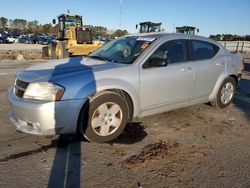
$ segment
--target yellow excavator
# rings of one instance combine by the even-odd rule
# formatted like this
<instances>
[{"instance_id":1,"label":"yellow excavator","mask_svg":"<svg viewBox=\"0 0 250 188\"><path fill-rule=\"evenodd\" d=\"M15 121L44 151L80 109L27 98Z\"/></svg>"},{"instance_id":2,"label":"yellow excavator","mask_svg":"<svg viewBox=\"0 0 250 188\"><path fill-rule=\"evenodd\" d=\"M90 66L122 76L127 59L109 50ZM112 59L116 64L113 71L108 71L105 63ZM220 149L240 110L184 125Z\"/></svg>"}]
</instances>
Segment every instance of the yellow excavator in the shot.
<instances>
[{"instance_id":1,"label":"yellow excavator","mask_svg":"<svg viewBox=\"0 0 250 188\"><path fill-rule=\"evenodd\" d=\"M83 25L82 20L82 16L68 13L69 14L62 14L58 16L58 22L59 30L57 40L47 46L43 47L42 52L42 58L51 59L57 59L66 58L70 56L87 55L95 50L101 46L102 46L101 42L95 41L92 40L92 37L91 28L84 28ZM53 24L56 24L56 20L54 18L53 20Z\"/></svg>"}]
</instances>

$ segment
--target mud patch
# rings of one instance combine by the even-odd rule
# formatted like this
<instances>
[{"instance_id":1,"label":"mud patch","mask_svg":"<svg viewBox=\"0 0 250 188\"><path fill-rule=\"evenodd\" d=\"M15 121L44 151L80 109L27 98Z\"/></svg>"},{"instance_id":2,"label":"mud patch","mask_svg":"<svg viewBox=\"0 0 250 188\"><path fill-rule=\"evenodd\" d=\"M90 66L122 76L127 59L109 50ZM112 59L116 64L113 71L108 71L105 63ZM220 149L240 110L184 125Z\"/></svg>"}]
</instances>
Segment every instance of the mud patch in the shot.
<instances>
[{"instance_id":1,"label":"mud patch","mask_svg":"<svg viewBox=\"0 0 250 188\"><path fill-rule=\"evenodd\" d=\"M121 163L129 167L135 167L140 165L141 164L146 162L147 161L162 159L166 156L170 154L175 148L179 147L179 144L180 143L167 141L167 142L160 140L160 141L153 144L147 145L146 147L142 148L141 152L137 154L131 156Z\"/></svg>"}]
</instances>

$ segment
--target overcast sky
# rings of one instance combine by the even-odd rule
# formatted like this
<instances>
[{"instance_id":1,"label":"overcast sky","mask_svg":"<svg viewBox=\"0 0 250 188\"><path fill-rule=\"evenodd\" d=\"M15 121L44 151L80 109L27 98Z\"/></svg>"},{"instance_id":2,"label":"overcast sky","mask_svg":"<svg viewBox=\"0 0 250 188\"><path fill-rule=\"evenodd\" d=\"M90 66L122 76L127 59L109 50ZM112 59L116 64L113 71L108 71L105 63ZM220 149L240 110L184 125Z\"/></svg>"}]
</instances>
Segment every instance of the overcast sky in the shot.
<instances>
[{"instance_id":1,"label":"overcast sky","mask_svg":"<svg viewBox=\"0 0 250 188\"><path fill-rule=\"evenodd\" d=\"M118 29L120 20L121 20L121 29L125 29L132 33L137 32L134 26L140 22L146 21L163 22L163 27L168 32L173 32L173 27L187 25L198 27L200 31L199 35L208 36L211 34L223 34L228 33L241 35L250 34L250 0L43 0L39 1L31 0L8 0L10 1L0 0L0 17L2 16L10 19L21 18L29 20L38 20L40 24L51 23L52 19L62 13L66 13L68 8L72 13L76 13L82 15L84 24L91 25L100 25L108 28L109 29ZM121 14L120 11L120 1L121 5Z\"/></svg>"}]
</instances>

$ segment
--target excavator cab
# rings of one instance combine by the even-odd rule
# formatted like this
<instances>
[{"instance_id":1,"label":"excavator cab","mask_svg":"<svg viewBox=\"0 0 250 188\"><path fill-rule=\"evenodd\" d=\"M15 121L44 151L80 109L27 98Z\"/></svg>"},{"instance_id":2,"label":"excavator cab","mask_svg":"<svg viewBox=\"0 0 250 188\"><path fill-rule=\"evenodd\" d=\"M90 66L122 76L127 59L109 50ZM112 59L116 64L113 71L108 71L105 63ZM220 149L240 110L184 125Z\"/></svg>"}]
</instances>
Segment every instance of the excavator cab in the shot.
<instances>
[{"instance_id":1,"label":"excavator cab","mask_svg":"<svg viewBox=\"0 0 250 188\"><path fill-rule=\"evenodd\" d=\"M139 32L141 33L145 33L156 32L160 32L162 31L161 27L162 23L160 21L159 23L155 22L142 22L138 24L140 25ZM138 25L136 25L136 28L138 28Z\"/></svg>"}]
</instances>

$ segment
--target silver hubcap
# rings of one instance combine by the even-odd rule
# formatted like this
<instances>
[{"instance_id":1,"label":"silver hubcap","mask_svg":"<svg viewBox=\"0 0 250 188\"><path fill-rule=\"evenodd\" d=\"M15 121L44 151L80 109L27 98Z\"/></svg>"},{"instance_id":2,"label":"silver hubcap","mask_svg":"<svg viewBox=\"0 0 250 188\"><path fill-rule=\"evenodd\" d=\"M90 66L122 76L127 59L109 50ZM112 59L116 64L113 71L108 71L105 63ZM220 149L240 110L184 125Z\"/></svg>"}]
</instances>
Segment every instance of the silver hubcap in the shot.
<instances>
[{"instance_id":1,"label":"silver hubcap","mask_svg":"<svg viewBox=\"0 0 250 188\"><path fill-rule=\"evenodd\" d=\"M224 104L228 104L232 98L234 93L234 88L233 84L229 82L230 83L226 83L223 87L221 91L221 102Z\"/></svg>"},{"instance_id":2,"label":"silver hubcap","mask_svg":"<svg viewBox=\"0 0 250 188\"><path fill-rule=\"evenodd\" d=\"M122 118L123 116L121 107L117 104L112 102L106 102L108 103L101 104L95 111L91 119L91 126L95 133L101 136L108 136L114 133L119 127L122 121Z\"/></svg>"}]
</instances>

